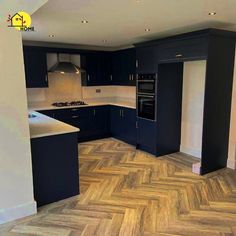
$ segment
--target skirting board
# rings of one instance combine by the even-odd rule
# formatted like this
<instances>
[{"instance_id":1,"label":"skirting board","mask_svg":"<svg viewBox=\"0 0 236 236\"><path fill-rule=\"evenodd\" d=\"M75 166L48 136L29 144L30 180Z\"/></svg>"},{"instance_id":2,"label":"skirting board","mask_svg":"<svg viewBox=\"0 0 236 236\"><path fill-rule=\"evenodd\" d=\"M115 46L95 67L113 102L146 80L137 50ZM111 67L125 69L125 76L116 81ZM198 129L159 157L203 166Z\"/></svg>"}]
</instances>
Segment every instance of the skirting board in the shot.
<instances>
[{"instance_id":1,"label":"skirting board","mask_svg":"<svg viewBox=\"0 0 236 236\"><path fill-rule=\"evenodd\" d=\"M0 224L6 223L18 219L38 213L37 212L37 205L35 201L28 203L13 207L13 208L4 209L0 209Z\"/></svg>"},{"instance_id":2,"label":"skirting board","mask_svg":"<svg viewBox=\"0 0 236 236\"><path fill-rule=\"evenodd\" d=\"M201 151L194 149L189 148L182 146L180 146L180 151L183 153L185 153L198 158L201 158Z\"/></svg>"},{"instance_id":3,"label":"skirting board","mask_svg":"<svg viewBox=\"0 0 236 236\"><path fill-rule=\"evenodd\" d=\"M236 170L236 161L234 160L232 160L228 159L227 162L227 167L231 169Z\"/></svg>"}]
</instances>

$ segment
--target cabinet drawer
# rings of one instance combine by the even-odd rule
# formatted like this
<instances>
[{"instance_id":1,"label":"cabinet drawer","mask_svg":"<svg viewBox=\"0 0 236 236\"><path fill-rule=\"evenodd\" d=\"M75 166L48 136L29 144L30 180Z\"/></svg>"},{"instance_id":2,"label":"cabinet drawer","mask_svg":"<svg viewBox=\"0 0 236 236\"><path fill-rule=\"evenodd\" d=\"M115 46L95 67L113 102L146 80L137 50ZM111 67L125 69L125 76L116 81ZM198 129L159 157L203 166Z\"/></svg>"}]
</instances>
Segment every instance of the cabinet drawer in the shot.
<instances>
[{"instance_id":1,"label":"cabinet drawer","mask_svg":"<svg viewBox=\"0 0 236 236\"><path fill-rule=\"evenodd\" d=\"M160 62L171 61L176 61L193 60L204 59L207 57L208 41L206 37L202 37L200 38L179 40L162 43L159 46L159 60Z\"/></svg>"},{"instance_id":2,"label":"cabinet drawer","mask_svg":"<svg viewBox=\"0 0 236 236\"><path fill-rule=\"evenodd\" d=\"M71 110L69 109L57 109L59 110L54 110L53 113L54 113L54 117L52 117L58 120L63 121L67 119L70 119L72 117L71 112Z\"/></svg>"},{"instance_id":3,"label":"cabinet drawer","mask_svg":"<svg viewBox=\"0 0 236 236\"><path fill-rule=\"evenodd\" d=\"M82 107L78 108L72 108L70 109L70 113L72 118L75 117L82 118L80 119L85 118L92 118L90 117L94 116L94 108L92 107Z\"/></svg>"}]
</instances>

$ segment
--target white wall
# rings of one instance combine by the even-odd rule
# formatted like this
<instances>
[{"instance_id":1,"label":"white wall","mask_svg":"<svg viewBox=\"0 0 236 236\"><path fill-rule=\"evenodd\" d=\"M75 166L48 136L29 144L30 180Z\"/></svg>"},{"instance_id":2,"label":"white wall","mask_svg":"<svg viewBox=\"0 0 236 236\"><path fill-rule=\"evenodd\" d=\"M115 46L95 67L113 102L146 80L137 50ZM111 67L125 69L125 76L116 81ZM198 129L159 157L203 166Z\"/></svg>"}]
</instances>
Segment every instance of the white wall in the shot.
<instances>
[{"instance_id":1,"label":"white wall","mask_svg":"<svg viewBox=\"0 0 236 236\"><path fill-rule=\"evenodd\" d=\"M234 75L233 91L231 111L231 121L230 132L229 145L228 162L228 167L235 169L236 167L236 56L235 58Z\"/></svg>"},{"instance_id":2,"label":"white wall","mask_svg":"<svg viewBox=\"0 0 236 236\"><path fill-rule=\"evenodd\" d=\"M27 112L27 105L24 72L22 46L22 41L20 32L12 28L0 27L0 84L1 82L0 91L0 223L2 223L36 213L36 205L33 196L32 169L31 162L30 139Z\"/></svg>"},{"instance_id":3,"label":"white wall","mask_svg":"<svg viewBox=\"0 0 236 236\"><path fill-rule=\"evenodd\" d=\"M195 61L193 62L188 62L184 63L183 91L182 108L182 116L181 139L181 152L182 152L201 158L202 142L203 113L204 99L205 81L206 61Z\"/></svg>"}]
</instances>

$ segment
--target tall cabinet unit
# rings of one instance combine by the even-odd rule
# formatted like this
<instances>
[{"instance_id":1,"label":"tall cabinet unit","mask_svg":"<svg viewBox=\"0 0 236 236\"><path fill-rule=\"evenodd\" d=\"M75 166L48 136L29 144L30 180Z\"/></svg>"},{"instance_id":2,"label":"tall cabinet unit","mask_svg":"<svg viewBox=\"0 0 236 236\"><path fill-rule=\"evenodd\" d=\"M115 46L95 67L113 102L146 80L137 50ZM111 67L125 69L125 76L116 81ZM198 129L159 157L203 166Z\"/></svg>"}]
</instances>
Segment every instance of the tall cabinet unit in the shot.
<instances>
[{"instance_id":1,"label":"tall cabinet unit","mask_svg":"<svg viewBox=\"0 0 236 236\"><path fill-rule=\"evenodd\" d=\"M157 51L158 56L155 62L157 66L158 82L156 95L157 97L157 111L156 130L149 133L149 142L145 143L152 143L151 140L156 139L156 143L152 145L157 149L151 152L158 156L180 151L181 129L182 94L183 72L183 63L187 61L202 60L207 60L206 67L203 116L203 126L201 160L201 165L200 174L205 174L226 167L227 163L231 106L233 77L236 33L213 29L203 30L158 40L137 45L137 54L138 64L137 73L150 72L154 70L147 65L145 69L145 62L140 63L140 61L147 59L147 53L142 52L146 47L152 56L151 52ZM139 132L142 128L138 130L138 144L143 132ZM143 122L138 122L144 127Z\"/></svg>"},{"instance_id":2,"label":"tall cabinet unit","mask_svg":"<svg viewBox=\"0 0 236 236\"><path fill-rule=\"evenodd\" d=\"M153 120L141 118L140 118L137 113L137 144L137 148L148 152L156 156L157 152L157 119ZM137 47L136 48L136 71L137 75L154 74L158 74L158 49L157 45L141 45ZM155 89L155 93L157 93L158 88L158 78L156 78L157 80L157 86Z\"/></svg>"},{"instance_id":3,"label":"tall cabinet unit","mask_svg":"<svg viewBox=\"0 0 236 236\"><path fill-rule=\"evenodd\" d=\"M206 72L205 95L203 121L202 155L201 164L201 174L205 174L227 166L229 135L230 123L231 105L232 95L233 75L235 51L235 38L230 35L224 34L216 31L209 35L209 42L207 64Z\"/></svg>"}]
</instances>

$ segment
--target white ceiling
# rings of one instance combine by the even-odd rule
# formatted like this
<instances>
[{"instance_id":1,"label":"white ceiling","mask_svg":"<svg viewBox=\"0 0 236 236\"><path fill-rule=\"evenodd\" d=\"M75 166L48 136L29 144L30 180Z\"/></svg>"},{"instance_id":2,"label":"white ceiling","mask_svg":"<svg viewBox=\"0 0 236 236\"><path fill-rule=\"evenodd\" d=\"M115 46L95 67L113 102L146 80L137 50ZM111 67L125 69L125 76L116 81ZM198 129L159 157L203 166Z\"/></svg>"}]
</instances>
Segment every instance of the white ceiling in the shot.
<instances>
[{"instance_id":1,"label":"white ceiling","mask_svg":"<svg viewBox=\"0 0 236 236\"><path fill-rule=\"evenodd\" d=\"M179 33L211 27L226 29L236 31L236 0L139 0L139 3L135 0L48 0L48 2L32 15L32 23L36 31L24 33L23 39L27 40L65 43L74 44L113 47L120 47L130 45L134 43L171 35ZM216 16L209 16L208 12L216 12ZM88 20L89 24L82 24L81 20ZM49 38L48 34L54 34L55 38ZM151 28L150 32L145 31L146 28ZM107 40L106 44L102 40Z\"/></svg>"}]
</instances>

